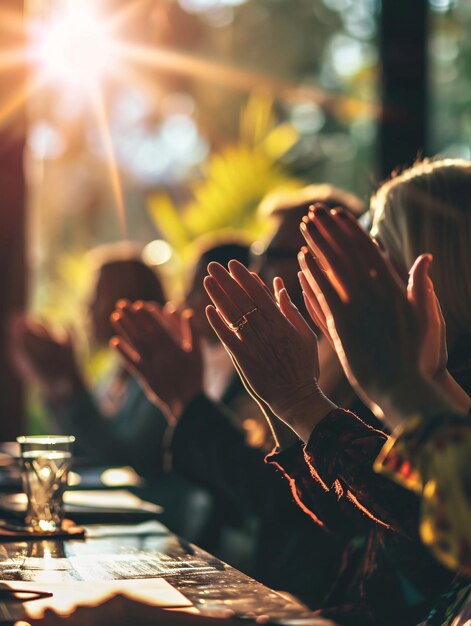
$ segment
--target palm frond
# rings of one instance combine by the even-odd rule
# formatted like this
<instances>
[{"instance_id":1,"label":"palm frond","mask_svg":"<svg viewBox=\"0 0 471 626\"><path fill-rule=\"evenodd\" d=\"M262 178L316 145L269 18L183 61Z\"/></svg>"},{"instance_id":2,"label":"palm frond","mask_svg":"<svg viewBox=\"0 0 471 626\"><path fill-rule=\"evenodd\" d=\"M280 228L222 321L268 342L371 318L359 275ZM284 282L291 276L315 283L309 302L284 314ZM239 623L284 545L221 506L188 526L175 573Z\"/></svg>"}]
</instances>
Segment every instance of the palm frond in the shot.
<instances>
[{"instance_id":1,"label":"palm frond","mask_svg":"<svg viewBox=\"0 0 471 626\"><path fill-rule=\"evenodd\" d=\"M211 154L203 169L202 178L191 186L192 200L179 209L163 194L151 196L149 200L149 212L158 229L167 239L182 260L192 257L191 247L194 241L210 234L217 236L225 230L237 230L253 240L262 236L267 232L267 226L257 215L256 209L266 194L280 188L291 189L300 187L303 183L289 173L280 160L296 143L299 137L296 131L290 124L277 124L272 99L256 93L248 101L241 114L239 139L237 143L224 147L221 151Z\"/></svg>"}]
</instances>

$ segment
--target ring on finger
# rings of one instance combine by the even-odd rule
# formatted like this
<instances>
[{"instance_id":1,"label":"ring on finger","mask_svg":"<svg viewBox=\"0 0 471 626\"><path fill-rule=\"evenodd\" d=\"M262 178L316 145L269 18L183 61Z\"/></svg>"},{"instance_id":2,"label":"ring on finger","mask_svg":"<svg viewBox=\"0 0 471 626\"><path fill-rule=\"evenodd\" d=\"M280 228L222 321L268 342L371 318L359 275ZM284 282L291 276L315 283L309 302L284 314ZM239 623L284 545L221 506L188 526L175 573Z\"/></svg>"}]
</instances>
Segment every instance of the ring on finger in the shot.
<instances>
[{"instance_id":1,"label":"ring on finger","mask_svg":"<svg viewBox=\"0 0 471 626\"><path fill-rule=\"evenodd\" d=\"M248 322L248 316L258 311L258 307L254 307L254 308L248 311L239 318L233 323L229 323L229 328L234 332L236 333L240 331Z\"/></svg>"}]
</instances>

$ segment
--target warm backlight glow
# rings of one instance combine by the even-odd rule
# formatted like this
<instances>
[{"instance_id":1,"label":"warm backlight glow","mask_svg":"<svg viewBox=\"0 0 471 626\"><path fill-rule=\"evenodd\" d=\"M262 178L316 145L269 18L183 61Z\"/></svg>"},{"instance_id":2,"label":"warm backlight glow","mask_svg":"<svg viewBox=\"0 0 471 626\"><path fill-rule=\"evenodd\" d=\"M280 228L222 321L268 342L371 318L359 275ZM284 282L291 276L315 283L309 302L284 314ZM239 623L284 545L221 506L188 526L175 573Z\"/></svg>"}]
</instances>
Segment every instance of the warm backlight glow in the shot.
<instances>
[{"instance_id":1,"label":"warm backlight glow","mask_svg":"<svg viewBox=\"0 0 471 626\"><path fill-rule=\"evenodd\" d=\"M146 245L143 251L143 258L145 262L151 265L155 265L155 266L164 264L168 262L172 256L172 249L166 241L162 240L154 240Z\"/></svg>"},{"instance_id":2,"label":"warm backlight glow","mask_svg":"<svg viewBox=\"0 0 471 626\"><path fill-rule=\"evenodd\" d=\"M56 14L48 21L42 22L33 40L32 51L32 57L39 70L48 80L82 88L98 80L111 71L115 58L113 38L107 27L106 21L86 2L74 2L66 4L60 14Z\"/></svg>"}]
</instances>

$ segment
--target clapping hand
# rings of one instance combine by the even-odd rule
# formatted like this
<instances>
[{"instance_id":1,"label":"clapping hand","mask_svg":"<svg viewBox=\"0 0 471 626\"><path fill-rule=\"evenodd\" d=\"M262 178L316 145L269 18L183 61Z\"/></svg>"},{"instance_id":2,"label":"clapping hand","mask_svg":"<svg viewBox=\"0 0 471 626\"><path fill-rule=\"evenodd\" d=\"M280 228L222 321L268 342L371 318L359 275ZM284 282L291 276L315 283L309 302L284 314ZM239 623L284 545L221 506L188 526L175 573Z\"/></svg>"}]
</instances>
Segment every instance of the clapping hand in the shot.
<instances>
[{"instance_id":1,"label":"clapping hand","mask_svg":"<svg viewBox=\"0 0 471 626\"><path fill-rule=\"evenodd\" d=\"M236 261L230 261L228 271L218 263L210 263L208 267L209 276L205 278L204 285L215 306L207 306L207 316L214 330L231 355L239 372L251 390L252 395L266 403L274 413L296 432L306 442L314 426L334 406L323 395L317 384L319 374L316 336L291 302L282 282L277 278L275 289L279 304L258 276L249 272L245 266Z\"/></svg>"},{"instance_id":2,"label":"clapping hand","mask_svg":"<svg viewBox=\"0 0 471 626\"><path fill-rule=\"evenodd\" d=\"M118 304L110 318L117 335L111 339L111 346L119 352L127 368L139 380L151 401L161 406L166 412L170 419L178 419L187 404L202 391L202 362L199 343L192 325L190 311L185 311L181 314L169 306L161 307L153 303L137 302L133 304L123 299Z\"/></svg>"},{"instance_id":3,"label":"clapping hand","mask_svg":"<svg viewBox=\"0 0 471 626\"><path fill-rule=\"evenodd\" d=\"M389 408L391 398L419 390L425 377L445 366L447 353L444 347L444 333L438 307L427 272L430 257L425 255L419 258L412 269L409 291L373 241L348 214L340 210L329 211L322 207L317 207L302 221L301 230L309 247L300 251L299 260L302 272L300 277L307 308L314 321L332 342L338 354L347 377L362 398L378 414L384 414L383 406Z\"/></svg>"},{"instance_id":4,"label":"clapping hand","mask_svg":"<svg viewBox=\"0 0 471 626\"><path fill-rule=\"evenodd\" d=\"M32 626L102 626L107 623L117 626L127 626L132 623L139 624L139 626L153 626L157 624L164 626L226 626L235 623L230 621L233 611L222 608L211 617L188 614L183 612L171 611L152 605L134 600L124 595L119 594L97 605L88 605L77 606L71 614L63 614L47 609L41 618L30 618L25 622L20 623Z\"/></svg>"},{"instance_id":5,"label":"clapping hand","mask_svg":"<svg viewBox=\"0 0 471 626\"><path fill-rule=\"evenodd\" d=\"M71 332L54 332L45 325L23 314L17 314L10 321L10 351L12 362L18 373L27 383L37 384L48 400L52 402L57 402L83 388L83 382L77 366L74 351L74 342Z\"/></svg>"},{"instance_id":6,"label":"clapping hand","mask_svg":"<svg viewBox=\"0 0 471 626\"><path fill-rule=\"evenodd\" d=\"M433 283L428 273L431 261L431 255L425 254L418 257L410 271L407 289L407 296L416 313L419 326L420 338L420 347L419 366L424 377L432 379L440 377L446 368L447 359L446 332L445 323L438 300L434 291ZM334 339L329 330L326 317L319 300L307 277L309 272L306 268L308 262L300 254L300 262L306 273L299 272L298 276L302 287L306 307L313 321L322 331L333 346Z\"/></svg>"},{"instance_id":7,"label":"clapping hand","mask_svg":"<svg viewBox=\"0 0 471 626\"><path fill-rule=\"evenodd\" d=\"M36 619L30 618L20 623L31 626L102 626L109 623L113 626L129 626L129 624L137 624L141 626L192 626L238 626L242 620L236 617L233 610L222 605L210 611L208 606L205 610L211 615L192 614L181 611L169 610L137 601L123 595L118 595L96 606L78 606L71 615L62 615L48 609L42 618ZM311 626L335 626L331 621L313 615L309 622ZM269 616L263 615L254 619L254 623L265 624L269 621Z\"/></svg>"}]
</instances>

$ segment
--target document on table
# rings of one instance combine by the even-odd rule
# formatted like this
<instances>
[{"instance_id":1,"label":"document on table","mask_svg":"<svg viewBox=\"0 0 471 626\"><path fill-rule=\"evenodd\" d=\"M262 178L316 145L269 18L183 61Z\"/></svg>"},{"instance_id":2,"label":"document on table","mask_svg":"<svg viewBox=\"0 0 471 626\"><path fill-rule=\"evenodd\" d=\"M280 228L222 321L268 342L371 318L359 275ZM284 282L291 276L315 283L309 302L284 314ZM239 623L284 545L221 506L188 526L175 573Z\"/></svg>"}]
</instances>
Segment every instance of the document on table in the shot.
<instances>
[{"instance_id":1,"label":"document on table","mask_svg":"<svg viewBox=\"0 0 471 626\"><path fill-rule=\"evenodd\" d=\"M143 500L127 490L121 490L110 489L106 490L86 490L66 491L64 494L64 502L67 513L91 511L89 512L102 511L133 512L138 512L142 511L159 514L163 511L161 506ZM27 501L27 497L25 493L18 493L16 494L0 494L0 506L13 511L20 512L26 509Z\"/></svg>"},{"instance_id":2,"label":"document on table","mask_svg":"<svg viewBox=\"0 0 471 626\"><path fill-rule=\"evenodd\" d=\"M43 583L16 581L0 581L0 587L8 587L15 590L49 592L54 594L50 597L29 601L22 606L30 617L40 617L47 608L62 614L70 614L77 605L97 605L117 594L121 594L133 599L150 605L168 608L187 608L192 606L191 602L163 578L147 578L149 579L98 581L75 581L56 583Z\"/></svg>"},{"instance_id":3,"label":"document on table","mask_svg":"<svg viewBox=\"0 0 471 626\"><path fill-rule=\"evenodd\" d=\"M110 509L136 511L146 511L154 513L161 513L163 509L161 506L143 500L127 490L79 490L75 491L66 491L64 495L65 506L103 509Z\"/></svg>"}]
</instances>

